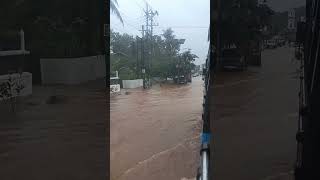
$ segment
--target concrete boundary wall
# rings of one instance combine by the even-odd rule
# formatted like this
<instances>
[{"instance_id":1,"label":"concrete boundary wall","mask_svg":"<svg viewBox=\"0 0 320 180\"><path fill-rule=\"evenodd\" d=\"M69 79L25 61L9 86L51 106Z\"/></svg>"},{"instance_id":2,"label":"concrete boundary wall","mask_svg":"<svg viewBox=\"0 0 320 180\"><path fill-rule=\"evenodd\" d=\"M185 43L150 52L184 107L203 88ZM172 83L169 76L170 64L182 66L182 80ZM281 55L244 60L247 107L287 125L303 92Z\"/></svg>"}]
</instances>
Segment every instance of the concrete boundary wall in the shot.
<instances>
[{"instance_id":1,"label":"concrete boundary wall","mask_svg":"<svg viewBox=\"0 0 320 180\"><path fill-rule=\"evenodd\" d=\"M143 87L143 79L136 79L134 80L124 80L122 81L123 85L123 88L126 89L136 88Z\"/></svg>"},{"instance_id":2,"label":"concrete boundary wall","mask_svg":"<svg viewBox=\"0 0 320 180\"><path fill-rule=\"evenodd\" d=\"M40 59L41 69L41 76L43 84L67 84L71 85L74 84L78 84L105 77L106 73L105 56L103 55L97 55L99 56L94 56L74 58L44 58Z\"/></svg>"}]
</instances>

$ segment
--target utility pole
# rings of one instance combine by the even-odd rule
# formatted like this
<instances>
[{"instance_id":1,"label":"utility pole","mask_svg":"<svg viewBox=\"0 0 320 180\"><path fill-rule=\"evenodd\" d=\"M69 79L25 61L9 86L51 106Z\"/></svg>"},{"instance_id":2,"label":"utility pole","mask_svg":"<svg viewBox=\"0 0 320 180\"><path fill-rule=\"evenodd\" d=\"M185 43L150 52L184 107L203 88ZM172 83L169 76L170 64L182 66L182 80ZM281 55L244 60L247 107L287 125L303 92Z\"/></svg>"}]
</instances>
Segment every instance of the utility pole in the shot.
<instances>
[{"instance_id":1,"label":"utility pole","mask_svg":"<svg viewBox=\"0 0 320 180\"><path fill-rule=\"evenodd\" d=\"M147 3L146 4L146 12L145 10L146 18L146 41L145 45L146 51L146 60L145 58L146 62L145 64L146 68L146 73L147 79L146 81L148 85L146 86L149 87L150 75L150 69L149 64L150 60L149 51L150 53L149 44L149 7Z\"/></svg>"},{"instance_id":2,"label":"utility pole","mask_svg":"<svg viewBox=\"0 0 320 180\"><path fill-rule=\"evenodd\" d=\"M151 85L150 81L151 71L151 60L154 53L153 44L153 27L158 25L155 25L154 22L154 16L158 15L158 13L157 11L153 11L151 7L150 8L147 2L146 4L145 15L146 19L145 42L145 68L147 79L146 81L148 84L149 87Z\"/></svg>"},{"instance_id":3,"label":"utility pole","mask_svg":"<svg viewBox=\"0 0 320 180\"><path fill-rule=\"evenodd\" d=\"M158 24L154 24L154 19L153 19L155 15L158 15L158 13L156 10L155 12L151 10L151 17L150 21L151 21L150 27L151 31L150 36L151 34L151 42L150 40L151 44L150 42L151 50L151 55L153 58L154 54L154 48L153 44L154 40L153 35L153 28L154 26L158 26ZM152 65L152 61L150 61L150 68Z\"/></svg>"},{"instance_id":4,"label":"utility pole","mask_svg":"<svg viewBox=\"0 0 320 180\"><path fill-rule=\"evenodd\" d=\"M147 3L146 4L146 8L145 12L146 18L146 35L148 39L148 34L149 20L149 7Z\"/></svg>"},{"instance_id":5,"label":"utility pole","mask_svg":"<svg viewBox=\"0 0 320 180\"><path fill-rule=\"evenodd\" d=\"M136 37L136 48L135 46L136 50L135 48L136 54L136 72L137 78L141 78L141 67L139 59L139 48L141 45L141 41L139 37L137 35Z\"/></svg>"},{"instance_id":6,"label":"utility pole","mask_svg":"<svg viewBox=\"0 0 320 180\"><path fill-rule=\"evenodd\" d=\"M159 12L155 11L150 10L150 17L151 15L150 19L151 23L150 24L150 30L151 42L153 42L153 28L154 26L158 26L158 24L154 24L154 16L158 15L158 13ZM152 47L152 54L153 52L153 45Z\"/></svg>"},{"instance_id":7,"label":"utility pole","mask_svg":"<svg viewBox=\"0 0 320 180\"><path fill-rule=\"evenodd\" d=\"M139 31L142 31L141 46L141 55L142 67L141 72L142 70L143 82L143 88L146 89L147 87L146 71L145 60L145 32L144 25L142 25L142 30Z\"/></svg>"}]
</instances>

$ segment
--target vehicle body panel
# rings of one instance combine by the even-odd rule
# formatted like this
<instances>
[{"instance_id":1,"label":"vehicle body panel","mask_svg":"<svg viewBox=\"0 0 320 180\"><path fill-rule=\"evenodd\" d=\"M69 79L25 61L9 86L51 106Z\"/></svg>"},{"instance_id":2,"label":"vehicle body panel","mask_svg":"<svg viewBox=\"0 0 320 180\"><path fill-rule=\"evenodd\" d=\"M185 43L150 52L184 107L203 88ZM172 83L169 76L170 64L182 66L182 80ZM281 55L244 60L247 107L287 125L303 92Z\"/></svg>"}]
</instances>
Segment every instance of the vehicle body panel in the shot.
<instances>
[{"instance_id":1,"label":"vehicle body panel","mask_svg":"<svg viewBox=\"0 0 320 180\"><path fill-rule=\"evenodd\" d=\"M221 63L223 68L234 68L238 69L243 70L245 66L245 61L243 56L241 56L239 52L234 48L230 49L224 49L222 52L222 56L221 58L222 62Z\"/></svg>"}]
</instances>

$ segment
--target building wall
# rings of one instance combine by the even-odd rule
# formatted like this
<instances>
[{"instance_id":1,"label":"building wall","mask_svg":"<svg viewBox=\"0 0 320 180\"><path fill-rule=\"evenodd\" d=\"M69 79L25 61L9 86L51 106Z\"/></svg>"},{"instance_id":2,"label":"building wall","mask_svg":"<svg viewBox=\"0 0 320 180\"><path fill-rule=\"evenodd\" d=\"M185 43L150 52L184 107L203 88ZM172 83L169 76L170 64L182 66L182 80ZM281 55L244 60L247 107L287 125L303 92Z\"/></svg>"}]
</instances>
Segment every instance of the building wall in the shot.
<instances>
[{"instance_id":1,"label":"building wall","mask_svg":"<svg viewBox=\"0 0 320 180\"><path fill-rule=\"evenodd\" d=\"M295 28L295 19L288 19L288 29L290 30L294 30Z\"/></svg>"},{"instance_id":2,"label":"building wall","mask_svg":"<svg viewBox=\"0 0 320 180\"><path fill-rule=\"evenodd\" d=\"M294 24L296 23L295 20L296 16L295 18L295 11L296 10L293 9L289 10L288 15L288 29L291 30L295 30L296 26L295 28L296 25Z\"/></svg>"},{"instance_id":3,"label":"building wall","mask_svg":"<svg viewBox=\"0 0 320 180\"><path fill-rule=\"evenodd\" d=\"M8 71L18 72L20 68L24 73L24 71L28 71L27 69L29 52L28 51L16 50L12 50L8 51L0 51L0 75L4 75L9 73Z\"/></svg>"},{"instance_id":4,"label":"building wall","mask_svg":"<svg viewBox=\"0 0 320 180\"><path fill-rule=\"evenodd\" d=\"M128 89L135 88L143 87L143 79L137 79L135 80L124 80L122 81L123 87L124 89Z\"/></svg>"},{"instance_id":5,"label":"building wall","mask_svg":"<svg viewBox=\"0 0 320 180\"><path fill-rule=\"evenodd\" d=\"M290 18L295 18L295 11L296 10L292 9L290 11L289 9L288 16Z\"/></svg>"},{"instance_id":6,"label":"building wall","mask_svg":"<svg viewBox=\"0 0 320 180\"><path fill-rule=\"evenodd\" d=\"M105 78L106 74L105 56L100 55L98 56L94 56L74 58L50 58L40 59L42 84L70 84L68 85L78 84L101 78Z\"/></svg>"}]
</instances>

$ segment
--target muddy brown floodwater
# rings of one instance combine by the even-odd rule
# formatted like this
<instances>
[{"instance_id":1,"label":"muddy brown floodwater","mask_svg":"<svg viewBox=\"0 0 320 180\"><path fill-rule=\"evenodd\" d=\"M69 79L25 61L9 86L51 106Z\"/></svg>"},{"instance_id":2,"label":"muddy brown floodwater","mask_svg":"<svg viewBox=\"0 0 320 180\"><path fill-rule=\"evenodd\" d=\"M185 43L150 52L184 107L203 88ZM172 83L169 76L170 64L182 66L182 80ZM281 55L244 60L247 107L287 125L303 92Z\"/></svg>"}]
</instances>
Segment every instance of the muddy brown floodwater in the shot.
<instances>
[{"instance_id":1,"label":"muddy brown floodwater","mask_svg":"<svg viewBox=\"0 0 320 180\"><path fill-rule=\"evenodd\" d=\"M179 180L183 178L190 178L195 177L199 159L199 138L201 127L201 120L203 93L203 82L201 77L195 77L192 83L185 85L154 85L150 90L136 89L126 90L120 95L111 97L110 102L111 119L110 140L111 180L122 180L126 179L135 180L147 179L158 180Z\"/></svg>"},{"instance_id":2,"label":"muddy brown floodwater","mask_svg":"<svg viewBox=\"0 0 320 180\"><path fill-rule=\"evenodd\" d=\"M70 180L88 180L105 179L106 175L106 127L106 98L103 80L75 86L33 86L33 95L19 99L19 101L16 113L13 113L8 110L8 105L0 102L0 180L61 180L65 179ZM60 101L48 103L48 98L54 94Z\"/></svg>"},{"instance_id":3,"label":"muddy brown floodwater","mask_svg":"<svg viewBox=\"0 0 320 180\"><path fill-rule=\"evenodd\" d=\"M228 72L216 74L215 79L215 85L213 91L213 104L211 111L215 115L211 116L213 137L212 150L214 147L214 152L212 156L211 165L214 179L225 180L284 180L293 179L292 174L296 157L296 145L295 136L297 129L298 101L299 83L297 74L298 62L292 60L294 53L294 49L285 46L274 49L267 49L262 52L262 67L250 67L246 72Z\"/></svg>"},{"instance_id":4,"label":"muddy brown floodwater","mask_svg":"<svg viewBox=\"0 0 320 180\"><path fill-rule=\"evenodd\" d=\"M226 180L283 180L292 179L292 175L295 158L296 144L295 140L298 106L298 95L297 62L293 61L294 48L283 47L271 50L267 49L262 52L262 67L251 67L245 72L224 72L216 74L212 93L211 120L211 129L213 133L211 168L213 179ZM203 81L199 78L195 78L191 84L179 86L174 85L156 86L149 90L135 89L111 98L111 180L139 180L143 179L162 180L178 180L195 177L199 162L199 136L201 128L202 97Z\"/></svg>"}]
</instances>

